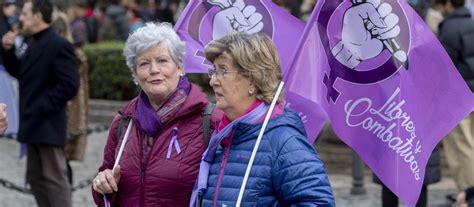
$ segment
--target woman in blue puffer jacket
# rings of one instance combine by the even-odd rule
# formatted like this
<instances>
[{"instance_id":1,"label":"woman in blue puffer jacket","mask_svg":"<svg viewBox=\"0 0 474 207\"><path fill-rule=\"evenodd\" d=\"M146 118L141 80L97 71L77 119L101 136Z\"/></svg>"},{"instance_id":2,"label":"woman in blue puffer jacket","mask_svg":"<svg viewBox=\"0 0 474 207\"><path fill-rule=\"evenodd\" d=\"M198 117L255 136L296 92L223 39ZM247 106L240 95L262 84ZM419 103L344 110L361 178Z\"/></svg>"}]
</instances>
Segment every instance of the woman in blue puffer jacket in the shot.
<instances>
[{"instance_id":1,"label":"woman in blue puffer jacket","mask_svg":"<svg viewBox=\"0 0 474 207\"><path fill-rule=\"evenodd\" d=\"M235 206L246 169L264 119L277 87L282 78L279 60L275 47L270 38L263 34L234 33L212 42L206 48L206 58L214 64L214 68L209 70L210 83L215 93L216 101L216 107L225 112L213 136L201 162L199 176L194 189L190 206ZM288 206L292 205L319 206L334 206L334 199L329 181L323 165L315 150L307 140L307 136L300 117L292 110L283 106L283 94L281 94L273 111L254 161L242 200L241 206Z\"/></svg>"}]
</instances>

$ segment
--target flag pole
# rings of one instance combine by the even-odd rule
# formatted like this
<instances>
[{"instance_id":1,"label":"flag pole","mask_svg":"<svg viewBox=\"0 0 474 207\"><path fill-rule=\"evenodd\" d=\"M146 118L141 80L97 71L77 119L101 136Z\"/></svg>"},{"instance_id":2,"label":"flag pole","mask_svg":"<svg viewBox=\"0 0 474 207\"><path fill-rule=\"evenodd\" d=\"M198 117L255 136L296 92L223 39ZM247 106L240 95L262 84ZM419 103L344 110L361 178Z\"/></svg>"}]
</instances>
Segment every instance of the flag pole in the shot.
<instances>
[{"instance_id":1,"label":"flag pole","mask_svg":"<svg viewBox=\"0 0 474 207\"><path fill-rule=\"evenodd\" d=\"M112 173L115 174L114 172L116 167L117 166L118 166L120 160L123 153L124 148L129 136L131 130L133 125L133 121L131 118L130 121L123 139L120 147L119 150L117 157L115 160L114 165L112 169ZM106 207L110 207L111 205L109 201L107 199L105 195L106 194L102 194L103 196L104 206Z\"/></svg>"},{"instance_id":2,"label":"flag pole","mask_svg":"<svg viewBox=\"0 0 474 207\"><path fill-rule=\"evenodd\" d=\"M116 159L115 160L114 165L112 171L114 171L116 167L119 163L120 160L123 153L124 148L129 136L133 123L132 119L131 118L125 134L124 137L124 138L119 149L119 151Z\"/></svg>"},{"instance_id":3,"label":"flag pole","mask_svg":"<svg viewBox=\"0 0 474 207\"><path fill-rule=\"evenodd\" d=\"M242 201L243 196L246 186L250 172L257 152L262 138L267 125L275 105L282 90L284 83L285 82L281 81L278 88L276 93L273 99L269 109L264 120L263 124L258 136L248 164L243 180L239 193L237 201L236 206L239 207Z\"/></svg>"}]
</instances>

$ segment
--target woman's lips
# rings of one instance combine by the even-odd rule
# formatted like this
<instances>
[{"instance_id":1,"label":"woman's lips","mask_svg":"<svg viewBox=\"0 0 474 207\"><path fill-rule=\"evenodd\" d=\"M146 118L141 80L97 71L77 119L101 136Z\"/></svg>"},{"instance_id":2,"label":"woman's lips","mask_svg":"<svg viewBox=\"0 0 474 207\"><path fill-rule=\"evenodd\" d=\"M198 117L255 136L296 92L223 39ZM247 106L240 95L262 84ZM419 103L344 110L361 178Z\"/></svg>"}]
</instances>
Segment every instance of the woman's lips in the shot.
<instances>
[{"instance_id":1,"label":"woman's lips","mask_svg":"<svg viewBox=\"0 0 474 207\"><path fill-rule=\"evenodd\" d=\"M149 81L149 83L154 84L160 84L164 81L160 80L151 80L153 81Z\"/></svg>"},{"instance_id":2,"label":"woman's lips","mask_svg":"<svg viewBox=\"0 0 474 207\"><path fill-rule=\"evenodd\" d=\"M224 96L220 93L218 92L217 92L215 92L215 96L218 97Z\"/></svg>"}]
</instances>

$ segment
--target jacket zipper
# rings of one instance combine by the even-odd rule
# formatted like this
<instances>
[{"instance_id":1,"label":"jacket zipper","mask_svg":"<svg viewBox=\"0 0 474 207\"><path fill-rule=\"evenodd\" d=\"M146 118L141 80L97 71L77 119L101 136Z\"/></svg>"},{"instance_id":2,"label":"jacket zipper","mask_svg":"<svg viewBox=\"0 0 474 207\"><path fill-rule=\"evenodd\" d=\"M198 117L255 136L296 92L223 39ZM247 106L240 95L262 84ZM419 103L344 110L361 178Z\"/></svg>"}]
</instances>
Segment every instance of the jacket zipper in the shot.
<instances>
[{"instance_id":1,"label":"jacket zipper","mask_svg":"<svg viewBox=\"0 0 474 207\"><path fill-rule=\"evenodd\" d=\"M138 132L140 138L141 137L143 138L139 139L140 141L140 155L141 153L140 160L140 195L141 199L140 200L140 206L144 206L144 170L145 164L144 166L143 156L145 156L143 153L143 141L144 141L143 137L147 137L142 135L144 135L145 134Z\"/></svg>"},{"instance_id":2,"label":"jacket zipper","mask_svg":"<svg viewBox=\"0 0 474 207\"><path fill-rule=\"evenodd\" d=\"M220 167L218 181L217 183L214 197L213 206L216 207L217 205L218 196L221 184L221 183L224 173L225 168L227 164L228 158L228 156L230 152L230 148L232 141L232 140L234 133L231 133L230 139L229 141L229 145L224 147L224 156Z\"/></svg>"},{"instance_id":3,"label":"jacket zipper","mask_svg":"<svg viewBox=\"0 0 474 207\"><path fill-rule=\"evenodd\" d=\"M143 162L141 160L141 170L140 174L141 180L141 202L140 200L141 206L145 206L144 201L144 194L145 196L144 189L145 188L144 177L146 176L145 172L148 165L149 160L153 151L156 140L154 140L147 154L145 155L143 154L143 150L141 150L141 159L143 156L147 156ZM147 142L148 145L148 137L143 131L140 136L145 138L140 139L141 144L140 145L142 148L143 146L143 141Z\"/></svg>"}]
</instances>

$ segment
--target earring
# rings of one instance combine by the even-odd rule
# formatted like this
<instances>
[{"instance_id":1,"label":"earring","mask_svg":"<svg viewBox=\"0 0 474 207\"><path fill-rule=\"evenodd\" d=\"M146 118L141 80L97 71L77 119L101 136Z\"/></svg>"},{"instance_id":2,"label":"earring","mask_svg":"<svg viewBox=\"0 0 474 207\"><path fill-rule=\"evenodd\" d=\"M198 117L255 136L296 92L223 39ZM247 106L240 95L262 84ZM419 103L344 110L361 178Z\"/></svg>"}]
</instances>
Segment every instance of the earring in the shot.
<instances>
[{"instance_id":1,"label":"earring","mask_svg":"<svg viewBox=\"0 0 474 207\"><path fill-rule=\"evenodd\" d=\"M253 95L254 91L255 90L249 90L248 93L249 91L249 95Z\"/></svg>"},{"instance_id":2,"label":"earring","mask_svg":"<svg viewBox=\"0 0 474 207\"><path fill-rule=\"evenodd\" d=\"M186 74L182 73L178 76L183 77L184 77L184 75Z\"/></svg>"},{"instance_id":3,"label":"earring","mask_svg":"<svg viewBox=\"0 0 474 207\"><path fill-rule=\"evenodd\" d=\"M137 82L136 77L133 77L132 80L135 85L138 86L138 80Z\"/></svg>"}]
</instances>

